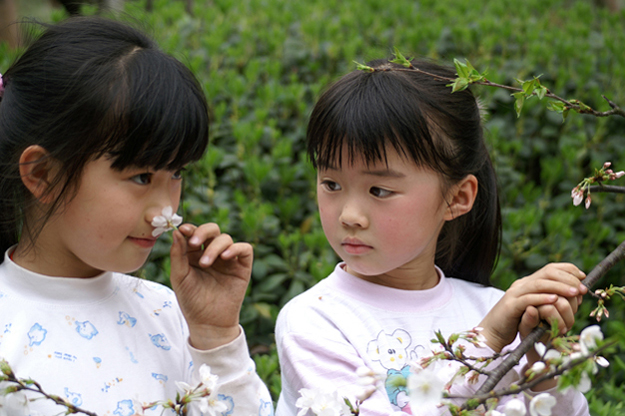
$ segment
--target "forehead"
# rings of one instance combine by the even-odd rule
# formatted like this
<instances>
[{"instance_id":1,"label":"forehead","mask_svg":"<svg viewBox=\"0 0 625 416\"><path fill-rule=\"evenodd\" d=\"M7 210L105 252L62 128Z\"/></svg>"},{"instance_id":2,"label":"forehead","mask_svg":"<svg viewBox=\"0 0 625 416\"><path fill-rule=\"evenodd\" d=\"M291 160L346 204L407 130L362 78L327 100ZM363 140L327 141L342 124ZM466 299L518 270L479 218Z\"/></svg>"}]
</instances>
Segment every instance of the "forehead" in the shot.
<instances>
[{"instance_id":1,"label":"forehead","mask_svg":"<svg viewBox=\"0 0 625 416\"><path fill-rule=\"evenodd\" d=\"M339 151L335 152L333 157L326 166L319 166L319 170L331 170L358 169L367 171L380 170L386 170L401 166L408 167L412 166L417 168L417 165L404 154L399 152L391 145L381 145L378 154L368 154L363 151L359 151L346 143L343 143Z\"/></svg>"}]
</instances>

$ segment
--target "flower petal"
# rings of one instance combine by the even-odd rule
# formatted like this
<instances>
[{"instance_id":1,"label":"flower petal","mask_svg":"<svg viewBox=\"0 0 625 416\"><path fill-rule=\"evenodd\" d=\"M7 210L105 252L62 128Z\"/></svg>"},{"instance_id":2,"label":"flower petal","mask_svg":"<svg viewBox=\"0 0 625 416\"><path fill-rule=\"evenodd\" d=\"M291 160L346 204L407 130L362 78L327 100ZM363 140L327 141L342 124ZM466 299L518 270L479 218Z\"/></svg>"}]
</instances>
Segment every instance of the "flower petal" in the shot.
<instances>
[{"instance_id":1,"label":"flower petal","mask_svg":"<svg viewBox=\"0 0 625 416\"><path fill-rule=\"evenodd\" d=\"M162 209L162 215L167 219L171 219L173 213L173 209L171 206L167 206Z\"/></svg>"}]
</instances>

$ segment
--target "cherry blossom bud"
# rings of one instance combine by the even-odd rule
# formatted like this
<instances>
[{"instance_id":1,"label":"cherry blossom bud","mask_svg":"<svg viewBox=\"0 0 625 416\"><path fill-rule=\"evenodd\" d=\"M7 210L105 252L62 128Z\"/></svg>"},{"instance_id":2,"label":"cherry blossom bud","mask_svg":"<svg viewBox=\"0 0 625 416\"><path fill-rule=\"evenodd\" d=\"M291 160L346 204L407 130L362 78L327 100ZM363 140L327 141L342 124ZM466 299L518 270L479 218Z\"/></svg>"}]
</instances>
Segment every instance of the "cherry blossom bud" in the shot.
<instances>
[{"instance_id":1,"label":"cherry blossom bud","mask_svg":"<svg viewBox=\"0 0 625 416\"><path fill-rule=\"evenodd\" d=\"M606 169L610 167L611 166L611 162L607 161L603 164L603 169Z\"/></svg>"},{"instance_id":2,"label":"cherry blossom bud","mask_svg":"<svg viewBox=\"0 0 625 416\"><path fill-rule=\"evenodd\" d=\"M536 361L532 366L530 370L534 373L538 374L542 373L545 369L546 367L545 363L544 363L540 361Z\"/></svg>"},{"instance_id":3,"label":"cherry blossom bud","mask_svg":"<svg viewBox=\"0 0 625 416\"><path fill-rule=\"evenodd\" d=\"M585 204L585 208L588 209L590 207L591 203L591 198L590 194L588 194L586 200Z\"/></svg>"},{"instance_id":4,"label":"cherry blossom bud","mask_svg":"<svg viewBox=\"0 0 625 416\"><path fill-rule=\"evenodd\" d=\"M577 206L581 204L584 195L582 191L581 191L577 188L573 189L573 190L571 195L573 199L573 202L574 206Z\"/></svg>"},{"instance_id":5,"label":"cherry blossom bud","mask_svg":"<svg viewBox=\"0 0 625 416\"><path fill-rule=\"evenodd\" d=\"M616 180L617 179L623 177L625 175L625 171L619 171L614 174Z\"/></svg>"}]
</instances>

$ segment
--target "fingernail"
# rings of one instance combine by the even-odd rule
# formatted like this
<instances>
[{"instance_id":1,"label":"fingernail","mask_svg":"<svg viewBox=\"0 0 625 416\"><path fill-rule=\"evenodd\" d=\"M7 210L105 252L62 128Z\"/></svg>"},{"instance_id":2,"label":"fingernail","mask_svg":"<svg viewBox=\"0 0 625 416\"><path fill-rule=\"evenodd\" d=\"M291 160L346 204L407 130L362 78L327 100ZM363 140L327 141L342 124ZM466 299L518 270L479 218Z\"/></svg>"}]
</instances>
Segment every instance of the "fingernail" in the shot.
<instances>
[{"instance_id":1,"label":"fingernail","mask_svg":"<svg viewBox=\"0 0 625 416\"><path fill-rule=\"evenodd\" d=\"M578 290L580 289L571 287L570 289L569 287L569 293L572 295L576 295L578 294Z\"/></svg>"},{"instance_id":2,"label":"fingernail","mask_svg":"<svg viewBox=\"0 0 625 416\"><path fill-rule=\"evenodd\" d=\"M199 245L200 243L200 239L197 237L192 237L189 241L190 244L193 245Z\"/></svg>"},{"instance_id":3,"label":"fingernail","mask_svg":"<svg viewBox=\"0 0 625 416\"><path fill-rule=\"evenodd\" d=\"M210 262L210 260L208 256L202 256L199 262L203 266L208 266Z\"/></svg>"}]
</instances>

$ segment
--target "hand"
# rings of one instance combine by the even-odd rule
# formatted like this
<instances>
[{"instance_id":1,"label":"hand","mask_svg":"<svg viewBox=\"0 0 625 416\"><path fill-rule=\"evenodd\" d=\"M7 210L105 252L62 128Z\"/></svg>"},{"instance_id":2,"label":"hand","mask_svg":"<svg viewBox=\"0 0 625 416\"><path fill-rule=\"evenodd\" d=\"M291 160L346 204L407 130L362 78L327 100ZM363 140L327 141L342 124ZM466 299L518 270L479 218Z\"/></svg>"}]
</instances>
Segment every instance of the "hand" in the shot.
<instances>
[{"instance_id":1,"label":"hand","mask_svg":"<svg viewBox=\"0 0 625 416\"><path fill-rule=\"evenodd\" d=\"M524 337L543 320L550 322L557 321L561 333L565 333L574 324L574 316L582 297L588 290L580 281L584 279L586 275L574 265L569 263L551 263L531 275L514 282L502 298L487 315L479 325L485 329L482 333L486 338L486 342L494 351L498 352L513 341L518 332Z\"/></svg>"},{"instance_id":2,"label":"hand","mask_svg":"<svg viewBox=\"0 0 625 416\"><path fill-rule=\"evenodd\" d=\"M210 349L230 342L239 335L239 314L250 278L253 259L253 247L246 243L234 243L230 235L221 233L218 224L210 223L197 227L191 224L184 224L173 232L173 243L170 251L171 259L171 284L177 296L181 309L189 327L191 345L202 350Z\"/></svg>"}]
</instances>

